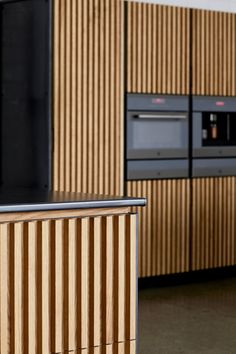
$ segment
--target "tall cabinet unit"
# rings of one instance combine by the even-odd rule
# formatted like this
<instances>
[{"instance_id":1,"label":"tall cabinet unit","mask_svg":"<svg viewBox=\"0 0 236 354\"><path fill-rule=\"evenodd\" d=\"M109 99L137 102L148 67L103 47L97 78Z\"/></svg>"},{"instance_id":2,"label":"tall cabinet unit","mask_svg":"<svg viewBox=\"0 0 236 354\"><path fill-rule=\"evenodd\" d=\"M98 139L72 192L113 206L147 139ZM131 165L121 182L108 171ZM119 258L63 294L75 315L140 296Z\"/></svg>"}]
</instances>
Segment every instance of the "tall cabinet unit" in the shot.
<instances>
[{"instance_id":1,"label":"tall cabinet unit","mask_svg":"<svg viewBox=\"0 0 236 354\"><path fill-rule=\"evenodd\" d=\"M191 266L192 270L213 268L223 266L227 266L236 264L235 253L235 200L236 177L194 178L192 182L192 248L191 250L192 258ZM232 14L201 10L192 10L192 88L191 93L195 95L218 96L236 96L236 15Z\"/></svg>"},{"instance_id":2,"label":"tall cabinet unit","mask_svg":"<svg viewBox=\"0 0 236 354\"><path fill-rule=\"evenodd\" d=\"M181 8L132 2L128 2L126 6L127 32L127 72L126 93L152 93L178 95L189 95L190 83L190 10ZM129 181L126 186L128 195L135 196L141 195L148 198L147 208L140 210L139 225L140 238L139 247L139 275L143 277L189 271L189 221L190 199L190 185L188 179L170 180L151 180Z\"/></svg>"},{"instance_id":3,"label":"tall cabinet unit","mask_svg":"<svg viewBox=\"0 0 236 354\"><path fill-rule=\"evenodd\" d=\"M56 0L53 6L54 27L53 50L53 80L54 92L53 96L54 114L54 123L53 140L54 144L53 165L53 190L119 195L123 194L123 75L123 2L119 0Z\"/></svg>"},{"instance_id":4,"label":"tall cabinet unit","mask_svg":"<svg viewBox=\"0 0 236 354\"><path fill-rule=\"evenodd\" d=\"M211 11L188 9L160 5L128 2L127 7L127 72L126 93L141 93L200 96L236 96L236 15ZM235 256L235 200L236 177L210 177L185 179L128 181L127 186L128 194L135 196L144 196L148 198L148 207L140 212L140 244L139 254L140 258L139 271L141 277L182 272L190 270L206 269L232 265L236 263Z\"/></svg>"}]
</instances>

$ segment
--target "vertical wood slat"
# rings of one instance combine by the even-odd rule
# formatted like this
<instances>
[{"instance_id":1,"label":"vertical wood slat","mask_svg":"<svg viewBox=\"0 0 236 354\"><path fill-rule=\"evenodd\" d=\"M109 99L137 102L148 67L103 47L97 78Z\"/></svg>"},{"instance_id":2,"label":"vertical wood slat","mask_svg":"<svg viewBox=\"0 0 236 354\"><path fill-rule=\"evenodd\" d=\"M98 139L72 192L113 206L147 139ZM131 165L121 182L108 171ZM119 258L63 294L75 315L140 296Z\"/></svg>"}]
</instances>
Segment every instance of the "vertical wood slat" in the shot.
<instances>
[{"instance_id":1,"label":"vertical wood slat","mask_svg":"<svg viewBox=\"0 0 236 354\"><path fill-rule=\"evenodd\" d=\"M9 269L9 264L10 260L9 255L9 243L10 229L9 224L1 224L0 227L0 287L0 314L1 312L0 321L0 353L10 353L11 348L10 343L10 324L9 322L10 304L9 298L10 294Z\"/></svg>"},{"instance_id":2,"label":"vertical wood slat","mask_svg":"<svg viewBox=\"0 0 236 354\"><path fill-rule=\"evenodd\" d=\"M54 82L54 125L53 144L54 148L53 163L53 190L70 191L119 195L123 193L123 92L123 48L123 2L116 0L83 0L79 1L71 0L59 0L54 2Z\"/></svg>"},{"instance_id":3,"label":"vertical wood slat","mask_svg":"<svg viewBox=\"0 0 236 354\"><path fill-rule=\"evenodd\" d=\"M68 248L68 259L69 257L68 264L68 285L69 283L68 292L68 327L69 325L68 332L68 347L65 349L76 348L77 346L76 338L77 318L77 301L76 303L77 295L77 286L76 277L77 271L76 267L77 257L77 244L76 235L77 231L76 226L76 220L69 220L68 229L68 236L69 234L68 243L69 243Z\"/></svg>"},{"instance_id":4,"label":"vertical wood slat","mask_svg":"<svg viewBox=\"0 0 236 354\"><path fill-rule=\"evenodd\" d=\"M37 291L36 287L37 275L36 265L37 257L36 253L37 247L37 233L36 226L37 226L36 222L29 223L28 236L28 254L30 255L28 263L28 273L29 271L28 280L28 317L29 315L28 324L28 351L33 354L35 354L37 349L37 345L36 341L37 335L35 317L36 319L37 301L36 293Z\"/></svg>"},{"instance_id":5,"label":"vertical wood slat","mask_svg":"<svg viewBox=\"0 0 236 354\"><path fill-rule=\"evenodd\" d=\"M142 4L133 2L129 2L127 6L128 29L127 30L127 69L128 73L126 85L126 90L129 92L140 93L185 94L189 94L190 49L190 40L189 36L190 30L190 9L178 8L167 6L152 4Z\"/></svg>"},{"instance_id":6,"label":"vertical wood slat","mask_svg":"<svg viewBox=\"0 0 236 354\"><path fill-rule=\"evenodd\" d=\"M64 301L63 294L63 257L63 221L58 219L55 223L55 274L54 272L55 280L55 314L54 312L55 318L54 322L55 328L55 342L53 350L56 352L60 352L61 348L63 348L64 343L62 334L63 332L63 299Z\"/></svg>"},{"instance_id":7,"label":"vertical wood slat","mask_svg":"<svg viewBox=\"0 0 236 354\"><path fill-rule=\"evenodd\" d=\"M189 244L190 236L189 232L190 206L190 180L144 180L142 181L131 181L127 182L127 190L129 196L138 197L147 197L147 206L143 209L139 209L139 277L145 277L166 274L184 272L189 270ZM148 227L151 223L152 227Z\"/></svg>"},{"instance_id":8,"label":"vertical wood slat","mask_svg":"<svg viewBox=\"0 0 236 354\"><path fill-rule=\"evenodd\" d=\"M115 272L114 276L115 282L115 307L114 311L115 311L114 315L115 331L115 342L125 342L125 326L123 325L125 322L125 279L126 273L125 264L126 266L125 260L125 240L126 230L125 215L116 219L115 228L115 232L114 247L115 251L114 258Z\"/></svg>"},{"instance_id":9,"label":"vertical wood slat","mask_svg":"<svg viewBox=\"0 0 236 354\"><path fill-rule=\"evenodd\" d=\"M23 339L23 252L24 254L23 247L23 240L24 236L23 223L19 223L14 225L14 255L13 253L14 261L14 349L15 353L24 354Z\"/></svg>"},{"instance_id":10,"label":"vertical wood slat","mask_svg":"<svg viewBox=\"0 0 236 354\"><path fill-rule=\"evenodd\" d=\"M228 13L192 9L192 38L191 42L193 47L192 64L193 71L192 72L192 94L197 95L235 96L236 94L235 82L236 78L235 67L236 62L235 43L235 25L236 15Z\"/></svg>"},{"instance_id":11,"label":"vertical wood slat","mask_svg":"<svg viewBox=\"0 0 236 354\"><path fill-rule=\"evenodd\" d=\"M117 343L109 345L99 346L101 347L95 347L87 349L81 349L74 351L69 352L72 354L136 354L136 341L128 341L124 343ZM63 354L65 353L60 353Z\"/></svg>"},{"instance_id":12,"label":"vertical wood slat","mask_svg":"<svg viewBox=\"0 0 236 354\"><path fill-rule=\"evenodd\" d=\"M101 291L102 287L101 286L102 274L101 270L102 260L102 219L97 217L94 221L94 226L93 259L93 292L92 290L93 296L93 314L92 319L93 333L93 337L92 346L101 346L102 342L101 334L102 334L101 322L102 322L101 306L102 300Z\"/></svg>"},{"instance_id":13,"label":"vertical wood slat","mask_svg":"<svg viewBox=\"0 0 236 354\"><path fill-rule=\"evenodd\" d=\"M103 290L102 294L103 302L102 306L103 310L102 317L106 319L103 323L103 342L110 344L113 340L113 335L114 335L112 323L113 323L113 311L112 311L114 303L113 282L113 264L114 255L113 244L114 240L113 227L114 227L113 222L113 218L109 216L104 224L103 231L103 240L102 242L104 246L103 253L103 272L102 276Z\"/></svg>"},{"instance_id":14,"label":"vertical wood slat","mask_svg":"<svg viewBox=\"0 0 236 354\"><path fill-rule=\"evenodd\" d=\"M194 270L206 269L234 265L236 261L235 252L235 203L234 198L236 185L236 181L235 177L225 177L221 178L215 178L193 179L193 198L196 202L192 204L192 251L191 249L192 256L191 269Z\"/></svg>"},{"instance_id":15,"label":"vertical wood slat","mask_svg":"<svg viewBox=\"0 0 236 354\"><path fill-rule=\"evenodd\" d=\"M41 243L42 245L42 285L41 289L42 307L42 327L41 325L42 331L41 335L42 343L42 353L46 353L50 352L50 324L51 309L50 302L51 296L50 285L50 281L52 281L50 277L50 270L52 265L50 257L51 239L51 223L47 221L42 221Z\"/></svg>"},{"instance_id":16,"label":"vertical wood slat","mask_svg":"<svg viewBox=\"0 0 236 354\"><path fill-rule=\"evenodd\" d=\"M90 217L75 219L64 219L35 221L0 224L0 307L1 311L0 326L0 353L9 354L15 354L22 353L27 354L40 353L49 354L53 352L61 353L67 351L91 349L98 352L125 353L135 353L136 325L136 215L115 215L106 217Z\"/></svg>"},{"instance_id":17,"label":"vertical wood slat","mask_svg":"<svg viewBox=\"0 0 236 354\"><path fill-rule=\"evenodd\" d=\"M136 340L137 317L136 319L137 311L137 263L136 250L137 246L136 221L136 215L132 215L126 219L127 224L126 225L127 232L126 239L127 246L126 247L126 266L127 264L126 273L127 275L126 280L126 284L125 288L128 290L126 304L126 331L125 335L127 340Z\"/></svg>"},{"instance_id":18,"label":"vertical wood slat","mask_svg":"<svg viewBox=\"0 0 236 354\"><path fill-rule=\"evenodd\" d=\"M79 259L77 267L78 277L79 296L78 297L78 316L77 320L78 324L78 339L77 348L88 348L88 310L89 312L88 305L88 297L89 285L88 270L89 272L88 265L89 255L88 251L89 243L89 221L86 217L85 219L79 220L79 236L78 241L79 245Z\"/></svg>"}]
</instances>

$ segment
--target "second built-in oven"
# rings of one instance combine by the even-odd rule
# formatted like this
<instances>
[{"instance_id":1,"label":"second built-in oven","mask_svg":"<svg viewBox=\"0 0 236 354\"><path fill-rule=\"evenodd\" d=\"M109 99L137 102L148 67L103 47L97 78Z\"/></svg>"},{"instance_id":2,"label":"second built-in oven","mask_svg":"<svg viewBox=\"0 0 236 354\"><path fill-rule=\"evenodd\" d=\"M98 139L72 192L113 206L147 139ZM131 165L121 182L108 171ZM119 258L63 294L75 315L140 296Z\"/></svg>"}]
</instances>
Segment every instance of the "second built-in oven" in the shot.
<instances>
[{"instance_id":1,"label":"second built-in oven","mask_svg":"<svg viewBox=\"0 0 236 354\"><path fill-rule=\"evenodd\" d=\"M127 123L126 143L127 173L127 179L144 179L188 177L188 128L188 96L182 96L163 95L141 94L127 94L127 101L126 119Z\"/></svg>"},{"instance_id":2,"label":"second built-in oven","mask_svg":"<svg viewBox=\"0 0 236 354\"><path fill-rule=\"evenodd\" d=\"M227 176L236 174L236 99L233 97L215 97L193 96L193 145L192 154L193 158L192 167L192 173L193 177L215 176Z\"/></svg>"}]
</instances>

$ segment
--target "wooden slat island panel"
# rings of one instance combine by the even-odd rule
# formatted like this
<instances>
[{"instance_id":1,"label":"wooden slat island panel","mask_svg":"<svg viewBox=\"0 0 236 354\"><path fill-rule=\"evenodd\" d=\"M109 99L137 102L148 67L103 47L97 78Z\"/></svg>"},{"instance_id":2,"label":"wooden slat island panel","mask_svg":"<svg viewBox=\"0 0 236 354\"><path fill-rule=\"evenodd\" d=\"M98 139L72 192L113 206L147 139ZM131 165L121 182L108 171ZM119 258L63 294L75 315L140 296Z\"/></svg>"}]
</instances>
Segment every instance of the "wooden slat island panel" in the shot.
<instances>
[{"instance_id":1,"label":"wooden slat island panel","mask_svg":"<svg viewBox=\"0 0 236 354\"><path fill-rule=\"evenodd\" d=\"M0 223L0 354L46 354L72 352L77 353L135 353L136 327L136 261L136 214L123 213L121 208L121 214L114 215L107 210L107 216L95 216L66 218L50 219L27 220L27 212L24 221Z\"/></svg>"}]
</instances>

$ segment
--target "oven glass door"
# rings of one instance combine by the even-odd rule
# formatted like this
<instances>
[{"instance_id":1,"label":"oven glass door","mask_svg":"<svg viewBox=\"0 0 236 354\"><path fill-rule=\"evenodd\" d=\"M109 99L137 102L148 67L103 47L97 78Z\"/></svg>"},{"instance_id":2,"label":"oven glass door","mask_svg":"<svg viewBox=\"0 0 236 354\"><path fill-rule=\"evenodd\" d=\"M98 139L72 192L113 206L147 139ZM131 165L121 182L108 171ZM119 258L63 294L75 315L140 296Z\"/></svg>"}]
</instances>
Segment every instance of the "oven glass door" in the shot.
<instances>
[{"instance_id":1,"label":"oven glass door","mask_svg":"<svg viewBox=\"0 0 236 354\"><path fill-rule=\"evenodd\" d=\"M153 112L147 111L143 112L129 111L127 119L127 158L131 159L150 158L184 158L188 156L188 116L187 112Z\"/></svg>"}]
</instances>

